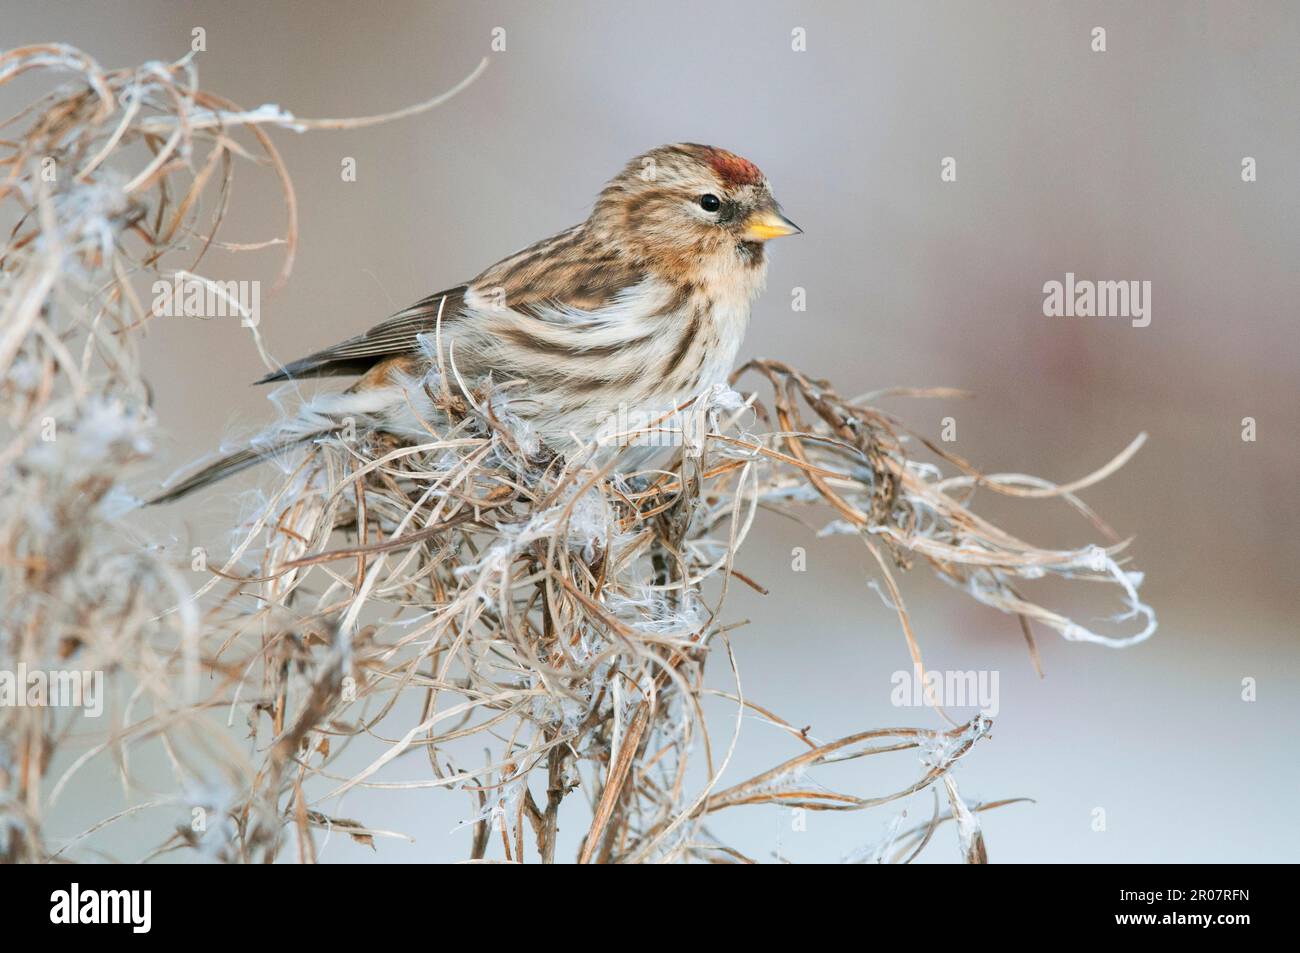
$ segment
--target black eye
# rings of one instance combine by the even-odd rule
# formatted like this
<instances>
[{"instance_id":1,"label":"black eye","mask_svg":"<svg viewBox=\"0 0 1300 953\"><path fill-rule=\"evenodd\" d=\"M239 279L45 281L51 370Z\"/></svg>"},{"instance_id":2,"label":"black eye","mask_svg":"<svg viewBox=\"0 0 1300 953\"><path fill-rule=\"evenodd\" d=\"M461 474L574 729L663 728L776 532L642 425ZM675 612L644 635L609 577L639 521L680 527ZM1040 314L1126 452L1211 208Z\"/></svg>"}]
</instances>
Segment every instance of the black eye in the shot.
<instances>
[{"instance_id":1,"label":"black eye","mask_svg":"<svg viewBox=\"0 0 1300 953\"><path fill-rule=\"evenodd\" d=\"M705 211L714 212L718 210L721 206L721 202L717 195L707 193L699 197L699 204Z\"/></svg>"}]
</instances>

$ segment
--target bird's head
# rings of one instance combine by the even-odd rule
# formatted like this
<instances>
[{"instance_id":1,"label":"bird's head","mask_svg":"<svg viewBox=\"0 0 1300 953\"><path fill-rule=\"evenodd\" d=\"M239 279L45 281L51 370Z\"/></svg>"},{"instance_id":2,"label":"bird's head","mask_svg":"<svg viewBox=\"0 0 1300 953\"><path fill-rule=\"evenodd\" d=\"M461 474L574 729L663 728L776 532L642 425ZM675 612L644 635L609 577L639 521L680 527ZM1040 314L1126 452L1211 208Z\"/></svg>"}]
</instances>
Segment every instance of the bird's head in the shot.
<instances>
[{"instance_id":1,"label":"bird's head","mask_svg":"<svg viewBox=\"0 0 1300 953\"><path fill-rule=\"evenodd\" d=\"M782 215L767 179L753 163L724 149L690 143L661 146L633 159L604 189L592 213L592 224L606 237L617 238L645 257L694 257L738 250L745 259L761 261L762 243L772 238L800 233L800 229Z\"/></svg>"}]
</instances>

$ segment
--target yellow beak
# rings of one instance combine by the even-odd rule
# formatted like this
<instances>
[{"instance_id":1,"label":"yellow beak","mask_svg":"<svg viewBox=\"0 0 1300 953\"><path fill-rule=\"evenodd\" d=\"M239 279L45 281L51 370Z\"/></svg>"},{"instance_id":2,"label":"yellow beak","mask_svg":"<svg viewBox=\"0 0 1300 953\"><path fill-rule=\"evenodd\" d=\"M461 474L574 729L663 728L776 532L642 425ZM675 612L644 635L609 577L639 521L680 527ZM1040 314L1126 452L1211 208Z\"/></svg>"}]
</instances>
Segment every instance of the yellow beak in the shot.
<instances>
[{"instance_id":1,"label":"yellow beak","mask_svg":"<svg viewBox=\"0 0 1300 953\"><path fill-rule=\"evenodd\" d=\"M744 239L750 241L765 241L769 239L802 233L801 229L782 215L774 206L757 209L745 222Z\"/></svg>"}]
</instances>

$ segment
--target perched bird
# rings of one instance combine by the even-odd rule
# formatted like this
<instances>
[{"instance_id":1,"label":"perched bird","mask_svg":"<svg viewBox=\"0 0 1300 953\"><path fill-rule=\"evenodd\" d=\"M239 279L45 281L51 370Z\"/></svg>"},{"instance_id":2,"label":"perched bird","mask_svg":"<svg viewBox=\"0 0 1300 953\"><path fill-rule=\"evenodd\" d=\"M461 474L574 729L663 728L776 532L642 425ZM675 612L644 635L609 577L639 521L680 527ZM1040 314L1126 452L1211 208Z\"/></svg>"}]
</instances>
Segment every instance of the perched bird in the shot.
<instances>
[{"instance_id":1,"label":"perched bird","mask_svg":"<svg viewBox=\"0 0 1300 953\"><path fill-rule=\"evenodd\" d=\"M361 415L382 429L390 423L403 432L419 428L398 423L412 403L406 396L440 354L449 371L470 382L490 373L496 382L511 381L509 410L529 423L542 441L559 453L576 438L587 439L615 413L665 413L729 376L748 322L751 304L766 282L765 241L802 231L782 215L767 179L753 163L724 149L684 142L659 147L633 159L601 192L587 220L495 263L466 284L432 294L362 334L288 364L256 383L335 375L361 375L358 382L313 416ZM328 431L305 426L220 459L152 501L169 501L249 466L272 450Z\"/></svg>"}]
</instances>

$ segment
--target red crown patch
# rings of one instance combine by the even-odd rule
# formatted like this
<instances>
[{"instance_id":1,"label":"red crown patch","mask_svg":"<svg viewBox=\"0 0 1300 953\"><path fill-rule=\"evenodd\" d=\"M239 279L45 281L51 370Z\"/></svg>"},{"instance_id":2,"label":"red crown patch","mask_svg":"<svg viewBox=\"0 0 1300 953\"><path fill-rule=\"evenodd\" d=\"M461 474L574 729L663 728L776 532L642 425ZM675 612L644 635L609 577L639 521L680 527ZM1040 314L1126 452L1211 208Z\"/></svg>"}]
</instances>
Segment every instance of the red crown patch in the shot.
<instances>
[{"instance_id":1,"label":"red crown patch","mask_svg":"<svg viewBox=\"0 0 1300 953\"><path fill-rule=\"evenodd\" d=\"M757 185L762 183L763 175L756 165L748 160L727 151L715 148L711 150L709 161L711 166L728 185Z\"/></svg>"}]
</instances>

